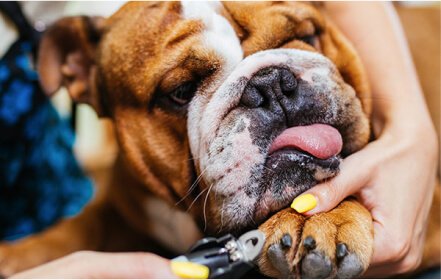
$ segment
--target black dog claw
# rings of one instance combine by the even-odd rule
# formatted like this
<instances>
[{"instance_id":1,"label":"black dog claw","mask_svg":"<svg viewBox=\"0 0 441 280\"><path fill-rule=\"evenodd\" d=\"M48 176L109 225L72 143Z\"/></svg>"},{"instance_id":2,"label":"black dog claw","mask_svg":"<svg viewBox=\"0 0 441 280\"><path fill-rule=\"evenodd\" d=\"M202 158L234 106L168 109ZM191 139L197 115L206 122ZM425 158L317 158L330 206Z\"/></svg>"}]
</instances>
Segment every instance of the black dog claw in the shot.
<instances>
[{"instance_id":1,"label":"black dog claw","mask_svg":"<svg viewBox=\"0 0 441 280\"><path fill-rule=\"evenodd\" d=\"M311 250L315 249L316 245L316 242L314 238L310 236L309 236L307 237L306 237L303 243L303 246L307 249Z\"/></svg>"},{"instance_id":2,"label":"black dog claw","mask_svg":"<svg viewBox=\"0 0 441 280\"><path fill-rule=\"evenodd\" d=\"M338 243L340 244L337 244L336 251L336 256L338 259L342 259L343 258L348 254L348 250L346 244L342 243Z\"/></svg>"},{"instance_id":3,"label":"black dog claw","mask_svg":"<svg viewBox=\"0 0 441 280\"><path fill-rule=\"evenodd\" d=\"M286 248L290 248L292 245L292 239L290 235L288 234L284 234L281 239L281 243L282 247Z\"/></svg>"}]
</instances>

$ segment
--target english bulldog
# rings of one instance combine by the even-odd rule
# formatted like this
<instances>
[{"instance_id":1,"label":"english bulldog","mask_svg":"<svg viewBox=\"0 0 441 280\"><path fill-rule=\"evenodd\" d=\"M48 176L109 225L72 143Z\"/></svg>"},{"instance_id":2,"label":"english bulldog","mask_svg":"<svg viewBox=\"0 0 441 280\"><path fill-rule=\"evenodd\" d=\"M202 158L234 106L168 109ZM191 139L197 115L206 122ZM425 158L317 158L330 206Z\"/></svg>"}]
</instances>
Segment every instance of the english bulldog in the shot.
<instances>
[{"instance_id":1,"label":"english bulldog","mask_svg":"<svg viewBox=\"0 0 441 280\"><path fill-rule=\"evenodd\" d=\"M138 239L124 237L130 232L152 238L176 253L182 253L195 241L204 235L237 234L256 227L265 233L266 243L258 261L259 271L270 277L349 278L360 276L368 268L373 250L373 228L370 213L354 199L346 199L332 211L306 218L288 207L294 198L314 185L337 175L341 160L367 145L370 137L369 117L371 110L370 96L367 79L357 53L340 31L327 19L322 7L305 2L223 2L136 2L127 4L108 19L93 17L72 17L59 20L46 33L40 46L38 68L43 89L50 95L64 85L74 100L90 104L100 116L109 118L113 121L120 150L106 198L94 202L75 218L66 220L45 232L12 244L3 244L0 248L0 273L8 275L78 250L105 250L118 242L118 250L127 250ZM434 251L429 249L422 264L427 264ZM439 205L437 195L434 206Z\"/></svg>"}]
</instances>

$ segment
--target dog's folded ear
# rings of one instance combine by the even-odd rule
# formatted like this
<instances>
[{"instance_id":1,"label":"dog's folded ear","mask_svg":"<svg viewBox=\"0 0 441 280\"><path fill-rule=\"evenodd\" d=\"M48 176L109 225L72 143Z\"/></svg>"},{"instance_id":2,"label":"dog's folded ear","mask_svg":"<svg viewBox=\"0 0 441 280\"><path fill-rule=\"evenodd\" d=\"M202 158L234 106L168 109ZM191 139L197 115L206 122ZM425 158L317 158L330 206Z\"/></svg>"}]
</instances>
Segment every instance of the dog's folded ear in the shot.
<instances>
[{"instance_id":1,"label":"dog's folded ear","mask_svg":"<svg viewBox=\"0 0 441 280\"><path fill-rule=\"evenodd\" d=\"M50 95L54 93L63 85L66 87L70 95L75 102L88 103L97 111L98 115L102 115L102 110L96 82L97 68L95 63L97 46L99 42L105 26L105 19L100 17L91 17L80 16L64 18L58 21L47 30L42 39L39 48L37 63L37 68L39 73L41 85L46 94Z\"/></svg>"}]
</instances>

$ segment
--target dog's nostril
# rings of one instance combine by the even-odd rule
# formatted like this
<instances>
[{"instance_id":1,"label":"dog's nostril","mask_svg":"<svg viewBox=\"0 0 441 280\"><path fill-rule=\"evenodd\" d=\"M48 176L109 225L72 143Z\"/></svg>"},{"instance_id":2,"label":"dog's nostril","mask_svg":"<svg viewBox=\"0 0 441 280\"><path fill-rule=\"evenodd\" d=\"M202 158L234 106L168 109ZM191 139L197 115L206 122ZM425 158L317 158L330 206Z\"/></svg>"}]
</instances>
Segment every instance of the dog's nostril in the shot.
<instances>
[{"instance_id":1,"label":"dog's nostril","mask_svg":"<svg viewBox=\"0 0 441 280\"><path fill-rule=\"evenodd\" d=\"M241 98L241 103L245 106L251 108L255 108L259 107L263 104L264 100L263 96L261 95L256 87L250 84L248 84L245 89L243 94Z\"/></svg>"},{"instance_id":2,"label":"dog's nostril","mask_svg":"<svg viewBox=\"0 0 441 280\"><path fill-rule=\"evenodd\" d=\"M281 88L284 94L287 95L288 95L294 91L297 86L297 81L295 77L291 72L291 71L284 69L282 69L280 75L281 73L280 85L281 83Z\"/></svg>"},{"instance_id":3,"label":"dog's nostril","mask_svg":"<svg viewBox=\"0 0 441 280\"><path fill-rule=\"evenodd\" d=\"M284 95L288 97L292 96L297 90L298 83L295 76L289 69L271 67L262 69L256 73L254 75L249 81L241 97L241 104L246 107L251 108L265 107L268 105L272 104L273 101L280 100Z\"/></svg>"}]
</instances>

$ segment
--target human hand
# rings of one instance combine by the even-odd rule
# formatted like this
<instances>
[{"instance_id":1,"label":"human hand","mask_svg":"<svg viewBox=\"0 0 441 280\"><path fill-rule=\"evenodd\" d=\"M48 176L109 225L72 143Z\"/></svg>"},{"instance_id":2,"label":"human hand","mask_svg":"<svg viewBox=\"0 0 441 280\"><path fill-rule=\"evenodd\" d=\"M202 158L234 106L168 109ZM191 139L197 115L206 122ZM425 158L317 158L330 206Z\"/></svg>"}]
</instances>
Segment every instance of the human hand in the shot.
<instances>
[{"instance_id":1,"label":"human hand","mask_svg":"<svg viewBox=\"0 0 441 280\"><path fill-rule=\"evenodd\" d=\"M374 253L371 264L366 274L367 277L392 275L408 272L418 267L422 258L427 220L432 201L435 183L438 154L437 139L431 127L415 129L403 128L389 126L385 127L378 140L370 143L365 148L343 160L340 174L331 180L318 185L306 192L313 195L317 201L317 207L303 214L310 215L331 210L345 198L351 195L355 196L372 214L374 223Z\"/></svg>"},{"instance_id":2,"label":"human hand","mask_svg":"<svg viewBox=\"0 0 441 280\"><path fill-rule=\"evenodd\" d=\"M10 278L178 278L177 275L188 278L207 278L208 274L207 268L198 264L180 263L171 261L150 253L104 253L88 251L84 251L75 253L29 270L14 275Z\"/></svg>"}]
</instances>

